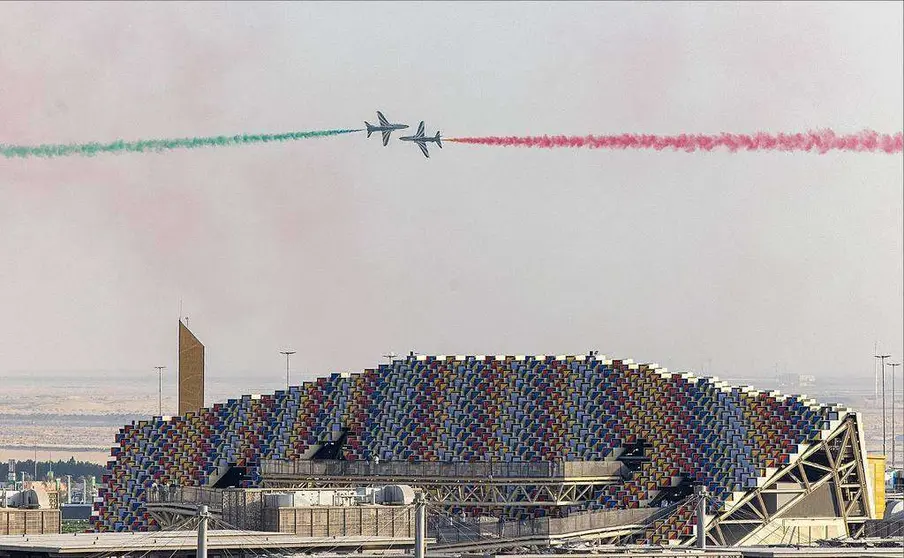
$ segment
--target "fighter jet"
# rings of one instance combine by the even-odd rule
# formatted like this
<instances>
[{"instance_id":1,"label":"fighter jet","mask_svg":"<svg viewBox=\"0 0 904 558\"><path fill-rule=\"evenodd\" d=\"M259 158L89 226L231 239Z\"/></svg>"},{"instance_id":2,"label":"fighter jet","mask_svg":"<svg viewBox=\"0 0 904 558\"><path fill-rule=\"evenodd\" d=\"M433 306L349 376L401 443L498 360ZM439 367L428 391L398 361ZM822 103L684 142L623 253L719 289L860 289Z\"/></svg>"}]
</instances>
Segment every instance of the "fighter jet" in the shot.
<instances>
[{"instance_id":1,"label":"fighter jet","mask_svg":"<svg viewBox=\"0 0 904 558\"><path fill-rule=\"evenodd\" d=\"M427 142L432 142L436 143L438 147L442 148L440 133L438 130L434 137L426 136L424 130L425 126L423 121L421 121L415 135L411 136L400 137L399 141L410 141L416 143L421 150L425 157L429 158L429 154L426 145Z\"/></svg>"},{"instance_id":2,"label":"fighter jet","mask_svg":"<svg viewBox=\"0 0 904 558\"><path fill-rule=\"evenodd\" d=\"M388 144L392 131L404 129L408 128L408 126L403 124L393 124L388 121L380 111L377 111L379 126L374 126L365 121L367 136L369 138L373 132L382 132L383 146Z\"/></svg>"}]
</instances>

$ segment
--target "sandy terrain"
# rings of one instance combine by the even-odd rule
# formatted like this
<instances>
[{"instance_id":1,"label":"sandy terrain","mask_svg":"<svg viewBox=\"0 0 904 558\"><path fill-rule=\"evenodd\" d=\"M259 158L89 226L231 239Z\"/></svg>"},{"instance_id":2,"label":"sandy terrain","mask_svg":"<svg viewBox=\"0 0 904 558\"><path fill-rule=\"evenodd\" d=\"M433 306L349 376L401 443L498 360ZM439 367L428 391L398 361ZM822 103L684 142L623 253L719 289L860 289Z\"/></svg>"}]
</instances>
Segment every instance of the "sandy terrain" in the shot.
<instances>
[{"instance_id":1,"label":"sandy terrain","mask_svg":"<svg viewBox=\"0 0 904 558\"><path fill-rule=\"evenodd\" d=\"M0 459L32 459L37 444L39 459L66 459L73 457L102 464L106 463L117 432L124 425L157 414L157 384L155 375L149 374L135 380L111 383L108 375L33 379L14 375L0 375ZM808 390L818 401L840 401L862 411L867 448L871 451L881 451L881 407L866 399L872 396L872 389L853 389L849 386L834 384L823 390ZM208 387L208 404L246 393L271 393L282 385L248 386L246 380L237 379L230 381L220 381ZM163 401L164 413L174 413L176 405L175 385L165 384ZM900 394L896 409L896 430L904 436L904 416ZM904 437L898 443L898 463L904 465ZM887 433L887 446L890 462L891 446L891 423L889 414ZM890 414L891 404L889 391L888 410Z\"/></svg>"},{"instance_id":2,"label":"sandy terrain","mask_svg":"<svg viewBox=\"0 0 904 558\"><path fill-rule=\"evenodd\" d=\"M118 382L111 381L115 374L81 375L37 378L23 374L0 374L0 459L32 459L38 445L38 460L75 458L105 464L117 433L123 425L158 414L158 388L156 375L152 373ZM248 386L245 380L227 381L208 386L208 404L246 393L271 393L282 385ZM169 378L164 384L162 403L164 414L175 414L176 398L173 378Z\"/></svg>"},{"instance_id":3,"label":"sandy terrain","mask_svg":"<svg viewBox=\"0 0 904 558\"><path fill-rule=\"evenodd\" d=\"M69 450L61 451L39 448L37 452L37 457L39 461L51 460L55 461L62 460L67 460L71 457L78 461L86 461L104 465L110 457L109 452L95 451L75 451ZM4 462L10 459L21 460L27 460L34 459L35 455L34 449L12 448L0 447L0 461Z\"/></svg>"}]
</instances>

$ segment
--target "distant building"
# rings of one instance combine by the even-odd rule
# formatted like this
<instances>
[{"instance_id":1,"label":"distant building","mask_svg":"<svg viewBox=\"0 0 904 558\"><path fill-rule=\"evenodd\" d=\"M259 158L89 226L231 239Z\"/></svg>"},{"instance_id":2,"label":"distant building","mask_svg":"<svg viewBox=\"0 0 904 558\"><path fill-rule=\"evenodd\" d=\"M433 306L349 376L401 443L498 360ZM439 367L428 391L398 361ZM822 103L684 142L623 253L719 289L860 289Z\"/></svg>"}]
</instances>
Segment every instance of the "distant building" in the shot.
<instances>
[{"instance_id":1,"label":"distant building","mask_svg":"<svg viewBox=\"0 0 904 558\"><path fill-rule=\"evenodd\" d=\"M0 489L0 535L21 535L61 533L61 519L60 510L54 507L50 496L40 483L33 483L33 487L22 490L8 490Z\"/></svg>"}]
</instances>

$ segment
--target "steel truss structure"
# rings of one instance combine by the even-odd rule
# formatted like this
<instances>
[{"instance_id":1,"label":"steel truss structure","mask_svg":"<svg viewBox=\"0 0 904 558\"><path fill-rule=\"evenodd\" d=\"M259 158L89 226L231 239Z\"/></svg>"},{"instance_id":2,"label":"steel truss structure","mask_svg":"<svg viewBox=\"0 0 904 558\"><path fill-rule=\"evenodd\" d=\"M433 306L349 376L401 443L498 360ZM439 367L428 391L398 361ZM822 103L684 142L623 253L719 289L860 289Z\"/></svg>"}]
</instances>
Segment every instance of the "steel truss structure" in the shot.
<instances>
[{"instance_id":1,"label":"steel truss structure","mask_svg":"<svg viewBox=\"0 0 904 558\"><path fill-rule=\"evenodd\" d=\"M720 546L740 546L757 543L783 527L779 520L795 518L842 519L847 528L847 534L854 538L862 536L865 522L873 516L871 491L865 467L865 448L857 414L851 413L842 419L837 427L823 435L823 439L812 443L797 459L775 471L758 487L746 493L737 501L726 505L727 509L708 519L706 530L708 543ZM681 544L689 545L696 542L696 534L684 539Z\"/></svg>"},{"instance_id":2,"label":"steel truss structure","mask_svg":"<svg viewBox=\"0 0 904 558\"><path fill-rule=\"evenodd\" d=\"M147 507L148 512L155 520L162 530L173 530L184 524L186 520L197 516L198 512L198 505L194 503L150 503ZM218 518L222 517L222 509L209 509L211 516Z\"/></svg>"},{"instance_id":3,"label":"steel truss structure","mask_svg":"<svg viewBox=\"0 0 904 558\"><path fill-rule=\"evenodd\" d=\"M858 414L848 411L822 431L821 438L800 449L785 466L767 470L756 488L737 493L712 515L707 516L706 533L708 544L724 547L758 544L786 528L784 520L808 520L841 526L852 537L862 537L865 523L874 515L872 490L865 467L865 447ZM274 467L263 473L261 491L314 488L347 488L404 484L426 491L432 506L441 518L456 509L480 508L504 512L517 508L544 507L554 512L594 501L602 487L624 482L625 470L617 463L609 463L585 474L517 475L440 474L428 475L413 465L392 474L386 466L370 474L347 467L293 464L291 471ZM548 524L506 522L491 526L492 536L482 537L485 527L476 528L475 536L443 541L448 537L437 537L438 545L456 549L495 550L518 547L540 548L579 542L595 544L642 542L649 538L652 521L667 517L658 512L653 515L616 520L599 512L584 512L585 519L565 513L563 518L545 518ZM147 508L162 525L174 525L194 511L188 501L201 496L195 495L190 498L151 503ZM693 505L695 495L661 512L671 513ZM686 546L696 544L696 534L690 533L671 543ZM211 512L223 512L212 504Z\"/></svg>"},{"instance_id":4,"label":"steel truss structure","mask_svg":"<svg viewBox=\"0 0 904 558\"><path fill-rule=\"evenodd\" d=\"M597 491L605 486L624 482L620 468L613 468L613 473L603 476L539 478L535 477L508 477L504 478L399 476L362 476L294 475L264 476L261 483L264 488L298 489L311 488L351 488L365 486L383 486L389 484L405 484L426 492L428 499L436 505L458 508L559 507L581 506L593 500Z\"/></svg>"}]
</instances>

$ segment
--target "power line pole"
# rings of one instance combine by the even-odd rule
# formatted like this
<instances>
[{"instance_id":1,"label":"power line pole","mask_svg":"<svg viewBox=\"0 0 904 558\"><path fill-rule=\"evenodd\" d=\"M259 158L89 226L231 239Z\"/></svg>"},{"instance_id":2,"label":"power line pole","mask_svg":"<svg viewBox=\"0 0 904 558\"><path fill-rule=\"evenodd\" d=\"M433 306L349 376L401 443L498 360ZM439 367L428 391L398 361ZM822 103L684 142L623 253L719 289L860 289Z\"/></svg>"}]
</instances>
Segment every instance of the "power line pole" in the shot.
<instances>
[{"instance_id":1,"label":"power line pole","mask_svg":"<svg viewBox=\"0 0 904 558\"><path fill-rule=\"evenodd\" d=\"M882 440L883 456L886 455L886 405L885 386L886 382L885 377L885 360L891 356L889 355L874 355L881 363L882 400Z\"/></svg>"},{"instance_id":2,"label":"power line pole","mask_svg":"<svg viewBox=\"0 0 904 558\"><path fill-rule=\"evenodd\" d=\"M290 355L297 353L293 350L288 350L284 351L280 351L280 354L286 355L286 387L287 391L289 390L290 382L289 369L290 371L289 364L289 359Z\"/></svg>"},{"instance_id":3,"label":"power line pole","mask_svg":"<svg viewBox=\"0 0 904 558\"><path fill-rule=\"evenodd\" d=\"M155 368L158 374L158 415L162 417L163 416L162 409L162 373L166 366L156 366Z\"/></svg>"}]
</instances>

